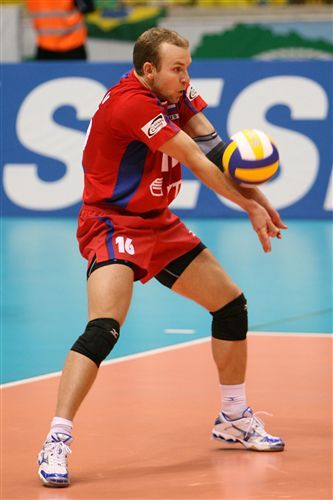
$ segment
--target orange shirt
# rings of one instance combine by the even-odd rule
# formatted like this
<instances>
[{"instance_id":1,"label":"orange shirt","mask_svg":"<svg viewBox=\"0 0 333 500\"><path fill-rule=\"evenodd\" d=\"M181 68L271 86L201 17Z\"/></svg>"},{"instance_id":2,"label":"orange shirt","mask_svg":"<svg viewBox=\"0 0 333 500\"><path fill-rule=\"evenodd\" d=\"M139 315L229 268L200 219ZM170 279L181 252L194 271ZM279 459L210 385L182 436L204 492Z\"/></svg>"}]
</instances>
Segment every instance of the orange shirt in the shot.
<instances>
[{"instance_id":1,"label":"orange shirt","mask_svg":"<svg viewBox=\"0 0 333 500\"><path fill-rule=\"evenodd\" d=\"M84 17L76 7L73 0L27 0L26 4L29 12L33 19L34 28L37 32L37 45L42 48L50 51L63 52L77 48L85 43L87 35L87 29L84 21Z\"/></svg>"}]
</instances>

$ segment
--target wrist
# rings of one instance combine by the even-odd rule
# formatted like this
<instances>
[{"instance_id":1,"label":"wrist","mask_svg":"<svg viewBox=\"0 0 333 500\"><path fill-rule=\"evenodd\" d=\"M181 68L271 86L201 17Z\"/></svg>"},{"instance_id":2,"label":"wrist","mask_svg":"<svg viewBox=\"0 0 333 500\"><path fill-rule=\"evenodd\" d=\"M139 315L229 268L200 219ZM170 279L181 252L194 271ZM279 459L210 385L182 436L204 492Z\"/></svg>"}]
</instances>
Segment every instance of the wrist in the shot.
<instances>
[{"instance_id":1,"label":"wrist","mask_svg":"<svg viewBox=\"0 0 333 500\"><path fill-rule=\"evenodd\" d=\"M245 201L243 206L242 207L249 215L256 211L258 208L258 204L255 200L246 198L246 201Z\"/></svg>"}]
</instances>

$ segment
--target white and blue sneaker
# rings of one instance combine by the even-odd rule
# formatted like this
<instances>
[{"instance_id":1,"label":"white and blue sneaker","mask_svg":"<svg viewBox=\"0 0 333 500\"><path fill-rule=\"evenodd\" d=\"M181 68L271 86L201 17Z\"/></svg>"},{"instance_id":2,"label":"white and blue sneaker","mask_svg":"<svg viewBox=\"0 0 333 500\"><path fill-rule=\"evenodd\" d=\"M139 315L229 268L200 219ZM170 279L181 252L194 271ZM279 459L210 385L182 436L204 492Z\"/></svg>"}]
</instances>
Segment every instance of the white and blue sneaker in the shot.
<instances>
[{"instance_id":1,"label":"white and blue sneaker","mask_svg":"<svg viewBox=\"0 0 333 500\"><path fill-rule=\"evenodd\" d=\"M281 438L270 435L265 431L263 423L252 410L251 408L247 408L243 413L241 418L235 419L229 419L222 411L218 416L215 422L212 432L212 438L216 440L220 440L231 443L236 443L238 442L248 449L256 451L283 451L285 444ZM262 414L266 412L258 412Z\"/></svg>"},{"instance_id":2,"label":"white and blue sneaker","mask_svg":"<svg viewBox=\"0 0 333 500\"><path fill-rule=\"evenodd\" d=\"M70 482L69 478L67 462L67 457L71 452L69 445L72 441L72 436L66 433L54 432L44 444L42 449L39 453L37 463L39 465L38 474L42 482L46 486L60 488L69 486Z\"/></svg>"}]
</instances>

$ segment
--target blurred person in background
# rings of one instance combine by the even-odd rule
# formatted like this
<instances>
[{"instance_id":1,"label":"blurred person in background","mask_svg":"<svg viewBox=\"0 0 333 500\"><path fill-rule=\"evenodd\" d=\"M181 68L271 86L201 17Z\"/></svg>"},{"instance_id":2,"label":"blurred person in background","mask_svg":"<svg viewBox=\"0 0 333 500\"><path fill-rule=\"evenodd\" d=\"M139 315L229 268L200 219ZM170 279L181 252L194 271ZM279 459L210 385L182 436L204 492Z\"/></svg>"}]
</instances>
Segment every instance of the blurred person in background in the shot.
<instances>
[{"instance_id":1,"label":"blurred person in background","mask_svg":"<svg viewBox=\"0 0 333 500\"><path fill-rule=\"evenodd\" d=\"M35 60L87 60L86 44L87 34L87 28L85 24L84 15L94 10L94 0L26 0L27 9L33 21L33 25L36 32L36 49Z\"/></svg>"}]
</instances>

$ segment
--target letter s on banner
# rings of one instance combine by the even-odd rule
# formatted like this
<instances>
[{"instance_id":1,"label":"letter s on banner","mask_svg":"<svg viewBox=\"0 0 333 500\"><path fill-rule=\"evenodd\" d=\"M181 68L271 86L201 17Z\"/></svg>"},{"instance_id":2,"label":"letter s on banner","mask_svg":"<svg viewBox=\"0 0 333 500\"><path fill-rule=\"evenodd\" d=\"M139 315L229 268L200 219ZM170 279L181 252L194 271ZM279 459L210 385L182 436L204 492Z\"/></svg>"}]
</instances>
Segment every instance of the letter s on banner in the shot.
<instances>
[{"instance_id":1,"label":"letter s on banner","mask_svg":"<svg viewBox=\"0 0 333 500\"><path fill-rule=\"evenodd\" d=\"M9 164L4 165L3 182L5 193L15 204L21 207L34 210L53 210L62 209L77 203L81 198L83 183L81 160L85 134L79 131L62 126L53 121L53 114L61 106L69 105L76 108L78 120L89 120L96 109L98 103L106 92L106 88L100 83L92 79L76 77L67 77L48 81L37 87L29 94L23 102L18 113L17 122L17 134L20 141L26 148L34 152L63 162L66 167L66 173L62 178L56 181L44 181L38 177L38 164Z\"/></svg>"},{"instance_id":2,"label":"letter s on banner","mask_svg":"<svg viewBox=\"0 0 333 500\"><path fill-rule=\"evenodd\" d=\"M261 186L262 191L266 194L277 209L284 208L295 203L308 193L316 179L319 168L319 152L314 142L308 137L295 131L284 129L266 121L265 115L272 106L283 104L289 106L292 119L307 120L324 120L327 116L329 103L326 92L317 82L308 78L296 76L277 76L260 80L245 88L236 98L229 113L228 124L228 131L230 135L238 130L245 128L258 128L272 136L276 142L280 153L281 163L280 175L269 184ZM223 203L234 208L239 208L221 197L220 198Z\"/></svg>"}]
</instances>

